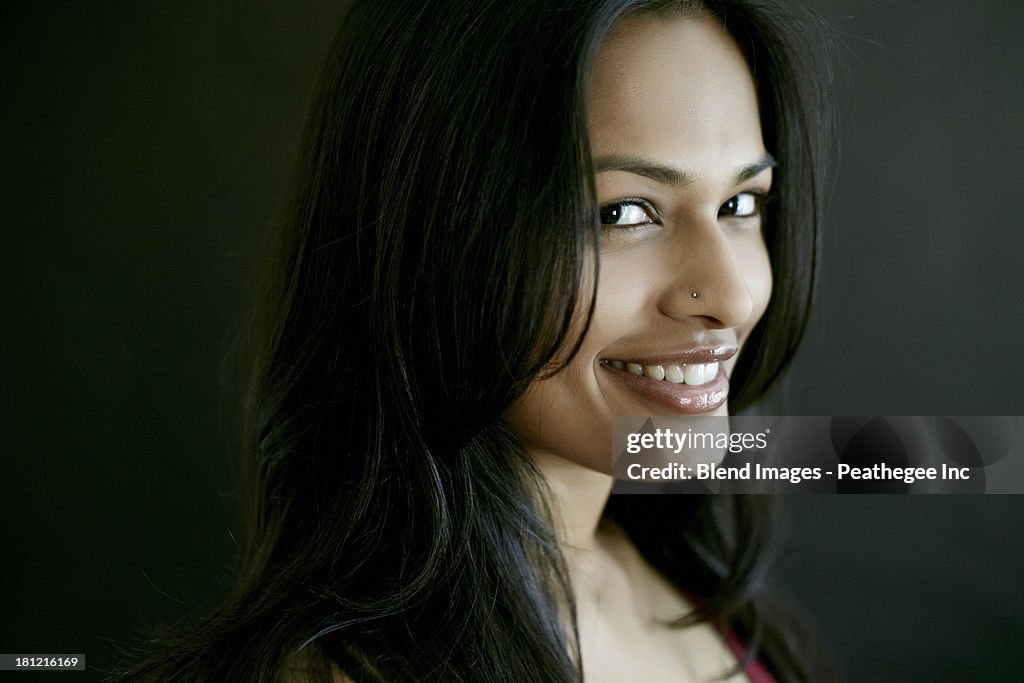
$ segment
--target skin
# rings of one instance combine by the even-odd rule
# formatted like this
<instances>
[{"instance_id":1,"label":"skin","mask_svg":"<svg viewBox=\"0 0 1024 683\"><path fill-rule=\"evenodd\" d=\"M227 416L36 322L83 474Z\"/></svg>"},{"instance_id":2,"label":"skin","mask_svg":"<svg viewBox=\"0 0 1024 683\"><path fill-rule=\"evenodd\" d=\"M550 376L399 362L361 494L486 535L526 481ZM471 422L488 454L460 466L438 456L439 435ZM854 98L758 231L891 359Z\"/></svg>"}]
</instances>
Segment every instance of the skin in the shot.
<instances>
[{"instance_id":1,"label":"skin","mask_svg":"<svg viewBox=\"0 0 1024 683\"><path fill-rule=\"evenodd\" d=\"M621 218L635 227L606 226L601 241L601 265L593 319L580 350L563 373L534 383L505 416L509 426L525 440L530 454L551 485L577 599L584 672L588 681L655 680L668 682L710 679L736 662L716 632L707 625L671 630L658 622L689 612L691 604L642 558L627 537L600 517L611 486L609 449L611 416L666 413L617 379L601 359L637 359L701 348L742 345L767 307L773 282L757 210L750 216L735 216L733 200L745 211L754 199L745 193L768 193L772 182L770 166L738 183L736 173L766 160L755 88L749 69L734 41L715 19L708 17L638 17L623 21L600 48L590 86L588 106L590 140L595 161L626 155L686 172L688 183L666 183L620 168L597 173L598 202L606 209L625 199L644 199L642 206L618 206ZM736 363L736 356L723 364L728 375ZM728 414L727 402L711 414Z\"/></svg>"},{"instance_id":2,"label":"skin","mask_svg":"<svg viewBox=\"0 0 1024 683\"><path fill-rule=\"evenodd\" d=\"M748 204L771 188L771 168L737 184L736 173L765 159L755 89L746 63L731 37L711 19L645 17L627 20L609 37L598 53L588 104L592 152L597 165L610 158L628 156L684 171L691 181L678 186L624 170L607 170L596 173L598 200L604 210L618 206L626 222L649 221L631 226L606 225L601 240L601 266L593 319L580 351L561 374L533 384L505 416L508 423L534 450L556 455L595 470L609 471L610 428L612 416L666 414L666 409L626 387L601 359L632 360L679 353L690 349L727 346L740 349L767 306L772 286L771 269L758 218L729 215L732 200ZM709 414L728 415L728 402ZM730 374L738 354L723 364ZM645 204L622 204L625 199L643 199Z\"/></svg>"}]
</instances>

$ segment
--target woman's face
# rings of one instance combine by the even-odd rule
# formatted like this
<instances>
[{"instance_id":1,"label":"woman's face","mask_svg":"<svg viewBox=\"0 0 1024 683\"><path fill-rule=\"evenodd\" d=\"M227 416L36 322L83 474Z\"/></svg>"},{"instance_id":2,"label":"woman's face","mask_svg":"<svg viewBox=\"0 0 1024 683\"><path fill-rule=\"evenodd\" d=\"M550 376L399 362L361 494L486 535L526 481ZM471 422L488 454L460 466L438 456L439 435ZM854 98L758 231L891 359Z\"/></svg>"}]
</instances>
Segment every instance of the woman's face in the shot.
<instances>
[{"instance_id":1,"label":"woman's face","mask_svg":"<svg viewBox=\"0 0 1024 683\"><path fill-rule=\"evenodd\" d=\"M589 127L603 227L597 295L592 322L579 352L561 373L534 383L506 414L506 421L534 453L556 455L599 471L610 472L611 419L617 415L726 415L730 375L742 345L767 307L773 281L761 230L760 203L771 187L773 163L763 144L754 83L743 57L729 34L712 18L633 17L622 22L599 50L588 94Z\"/></svg>"}]
</instances>

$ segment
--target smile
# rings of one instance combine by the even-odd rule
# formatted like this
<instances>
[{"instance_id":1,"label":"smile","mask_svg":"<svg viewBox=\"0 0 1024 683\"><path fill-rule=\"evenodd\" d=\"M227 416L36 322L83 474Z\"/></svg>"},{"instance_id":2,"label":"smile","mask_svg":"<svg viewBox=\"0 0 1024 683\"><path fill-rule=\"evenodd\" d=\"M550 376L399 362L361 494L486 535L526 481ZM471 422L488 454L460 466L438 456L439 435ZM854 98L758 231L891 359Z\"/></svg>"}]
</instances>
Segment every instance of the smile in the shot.
<instances>
[{"instance_id":1,"label":"smile","mask_svg":"<svg viewBox=\"0 0 1024 683\"><path fill-rule=\"evenodd\" d=\"M711 382L717 377L719 369L719 362L687 364L648 365L620 360L606 360L601 363L604 363L615 369L627 372L637 376L642 376L657 381L663 381L673 384L684 384L692 386L704 385Z\"/></svg>"},{"instance_id":2,"label":"smile","mask_svg":"<svg viewBox=\"0 0 1024 683\"><path fill-rule=\"evenodd\" d=\"M599 366L607 371L609 377L647 404L657 406L651 413L669 411L673 413L698 414L714 411L726 403L729 391L729 379L720 362L735 354L735 348L707 352L695 352L677 355L673 357L653 358L644 363L620 359L600 359ZM685 360L706 362L681 362Z\"/></svg>"}]
</instances>

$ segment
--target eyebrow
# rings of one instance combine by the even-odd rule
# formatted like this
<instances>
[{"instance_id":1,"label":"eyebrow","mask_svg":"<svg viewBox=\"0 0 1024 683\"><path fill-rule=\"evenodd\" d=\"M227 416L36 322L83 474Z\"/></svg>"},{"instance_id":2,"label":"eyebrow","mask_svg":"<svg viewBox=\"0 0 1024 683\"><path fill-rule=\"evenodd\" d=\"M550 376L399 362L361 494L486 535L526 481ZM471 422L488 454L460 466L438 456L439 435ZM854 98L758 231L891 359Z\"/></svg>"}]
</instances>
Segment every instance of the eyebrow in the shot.
<instances>
[{"instance_id":1,"label":"eyebrow","mask_svg":"<svg viewBox=\"0 0 1024 683\"><path fill-rule=\"evenodd\" d=\"M676 167L660 164L640 157L629 155L606 155L595 160L595 173L614 170L627 172L649 178L663 184L677 187L681 187L692 183L695 179L694 175ZM738 185L755 177L766 169L778 166L772 154L766 153L760 159L739 169L734 178L734 184Z\"/></svg>"}]
</instances>

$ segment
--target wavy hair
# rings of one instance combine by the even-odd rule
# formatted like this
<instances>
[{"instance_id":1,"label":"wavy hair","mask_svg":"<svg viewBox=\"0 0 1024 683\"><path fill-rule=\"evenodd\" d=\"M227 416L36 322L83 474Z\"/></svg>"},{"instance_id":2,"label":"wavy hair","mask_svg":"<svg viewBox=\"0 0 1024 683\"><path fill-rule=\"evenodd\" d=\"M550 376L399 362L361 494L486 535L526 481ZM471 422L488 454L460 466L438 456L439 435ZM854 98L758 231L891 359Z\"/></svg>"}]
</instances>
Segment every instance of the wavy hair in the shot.
<instances>
[{"instance_id":1,"label":"wavy hair","mask_svg":"<svg viewBox=\"0 0 1024 683\"><path fill-rule=\"evenodd\" d=\"M247 541L234 588L200 623L160 633L119 679L328 681L336 668L355 681L501 681L565 683L582 679L572 593L547 504L547 488L517 439L502 423L502 414L561 350L579 348L573 312L594 295L580 290L588 253L597 252L599 229L585 107L590 68L602 39L621 18L635 13L712 14L728 29L745 55L757 85L765 145L780 163L774 174L777 200L763 225L774 274L774 296L732 374L734 409L751 405L781 376L803 336L814 285L823 150L829 147L820 68L802 52L802 26L767 2L610 0L420 0L367 0L353 3L344 11L307 119L288 196L272 236L246 342L248 364L242 460ZM762 581L772 521L757 497L613 496L605 512L627 531L646 558L701 606L677 625L709 620L733 628L780 680L812 680L813 653L800 653L781 610L768 604Z\"/></svg>"}]
</instances>

